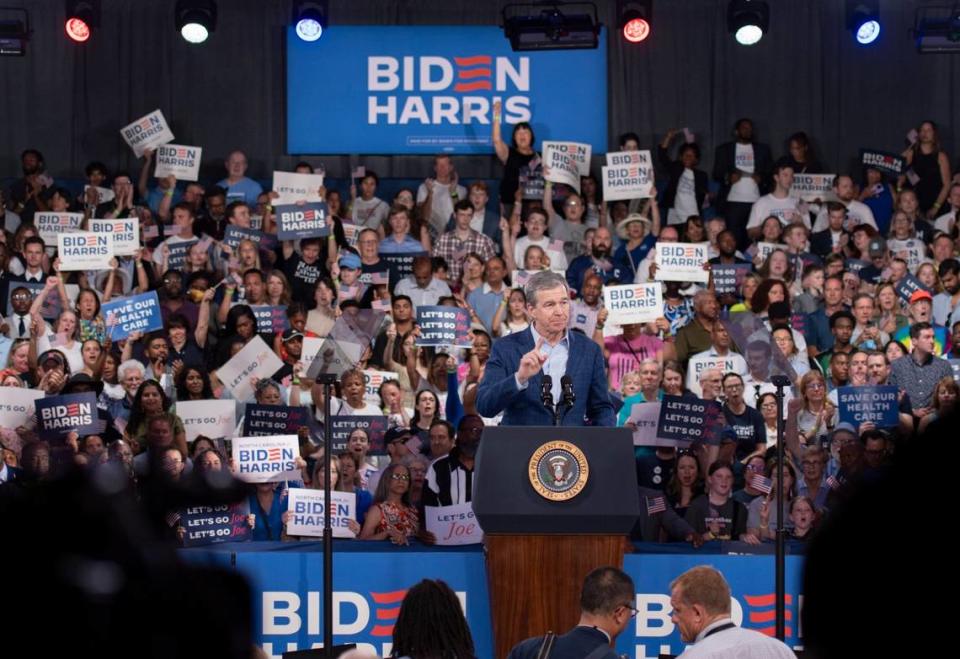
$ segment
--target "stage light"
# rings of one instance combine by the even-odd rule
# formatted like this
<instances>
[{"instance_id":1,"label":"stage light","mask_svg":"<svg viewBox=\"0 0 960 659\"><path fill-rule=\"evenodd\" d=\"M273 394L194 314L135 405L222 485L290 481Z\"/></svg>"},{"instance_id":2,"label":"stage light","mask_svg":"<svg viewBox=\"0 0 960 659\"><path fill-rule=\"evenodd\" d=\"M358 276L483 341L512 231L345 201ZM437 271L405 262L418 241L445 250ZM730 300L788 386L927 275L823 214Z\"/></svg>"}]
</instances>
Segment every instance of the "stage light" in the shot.
<instances>
[{"instance_id":1,"label":"stage light","mask_svg":"<svg viewBox=\"0 0 960 659\"><path fill-rule=\"evenodd\" d=\"M651 33L652 11L652 0L640 0L634 1L618 0L618 12L620 19L619 24L623 38L630 43L639 43L647 39Z\"/></svg>"},{"instance_id":2,"label":"stage light","mask_svg":"<svg viewBox=\"0 0 960 659\"><path fill-rule=\"evenodd\" d=\"M297 36L302 40L308 42L315 42L321 38L327 25L328 5L327 1L311 0L296 0L293 5L293 22Z\"/></svg>"},{"instance_id":3,"label":"stage light","mask_svg":"<svg viewBox=\"0 0 960 659\"><path fill-rule=\"evenodd\" d=\"M596 5L592 2L541 2L506 4L501 11L504 32L514 51L582 49L595 49L598 45L598 38L601 27Z\"/></svg>"},{"instance_id":4,"label":"stage light","mask_svg":"<svg viewBox=\"0 0 960 659\"><path fill-rule=\"evenodd\" d=\"M846 0L846 19L847 29L851 30L857 42L862 45L867 45L872 43L880 36L881 26L879 19L879 9L877 0Z\"/></svg>"},{"instance_id":5,"label":"stage light","mask_svg":"<svg viewBox=\"0 0 960 659\"><path fill-rule=\"evenodd\" d=\"M960 2L952 5L942 5L918 7L915 11L915 20L912 32L919 53L960 53Z\"/></svg>"},{"instance_id":6,"label":"stage light","mask_svg":"<svg viewBox=\"0 0 960 659\"><path fill-rule=\"evenodd\" d=\"M0 7L0 56L21 56L25 54L26 45L30 34L29 15L26 9Z\"/></svg>"},{"instance_id":7,"label":"stage light","mask_svg":"<svg viewBox=\"0 0 960 659\"><path fill-rule=\"evenodd\" d=\"M769 7L764 0L731 0L728 9L727 23L729 32L734 34L736 41L742 45L753 45L760 41L769 26Z\"/></svg>"},{"instance_id":8,"label":"stage light","mask_svg":"<svg viewBox=\"0 0 960 659\"><path fill-rule=\"evenodd\" d=\"M193 44L199 44L205 42L211 33L215 31L217 15L217 6L213 0L177 0L175 11L175 21L177 30L186 41Z\"/></svg>"},{"instance_id":9,"label":"stage light","mask_svg":"<svg viewBox=\"0 0 960 659\"><path fill-rule=\"evenodd\" d=\"M65 21L64 25L66 34L70 39L76 42L85 42L89 40L93 28L99 26L100 6L99 0L65 0Z\"/></svg>"}]
</instances>

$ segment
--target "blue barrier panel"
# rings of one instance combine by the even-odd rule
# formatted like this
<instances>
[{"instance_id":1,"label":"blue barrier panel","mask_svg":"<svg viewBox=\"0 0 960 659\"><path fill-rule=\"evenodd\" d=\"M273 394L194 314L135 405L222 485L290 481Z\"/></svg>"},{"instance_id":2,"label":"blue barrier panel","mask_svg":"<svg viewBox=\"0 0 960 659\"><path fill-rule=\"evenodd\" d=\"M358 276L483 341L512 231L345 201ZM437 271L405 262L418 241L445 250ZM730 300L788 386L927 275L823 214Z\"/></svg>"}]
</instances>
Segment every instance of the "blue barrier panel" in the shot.
<instances>
[{"instance_id":1,"label":"blue barrier panel","mask_svg":"<svg viewBox=\"0 0 960 659\"><path fill-rule=\"evenodd\" d=\"M400 548L386 543L337 540L334 564L334 642L355 643L386 657L392 649L391 634L405 590L424 578L443 579L456 591L465 609L479 658L492 658L492 630L484 558L479 547L428 548L416 543ZM637 552L625 557L624 568L636 582L636 621L618 639L617 650L634 659L656 658L661 652L679 654L685 648L670 618L669 583L681 573L697 565L712 565L723 572L731 586L733 619L740 625L772 634L774 625L774 564L773 555L738 555L718 552L751 551L740 543L711 543L696 552L685 545L637 544ZM188 561L234 566L249 579L254 595L254 639L270 656L279 657L283 651L320 647L322 640L322 544L318 542L283 543L263 542L214 545L180 551ZM803 556L787 556L787 642L792 646L800 646L799 614Z\"/></svg>"}]
</instances>

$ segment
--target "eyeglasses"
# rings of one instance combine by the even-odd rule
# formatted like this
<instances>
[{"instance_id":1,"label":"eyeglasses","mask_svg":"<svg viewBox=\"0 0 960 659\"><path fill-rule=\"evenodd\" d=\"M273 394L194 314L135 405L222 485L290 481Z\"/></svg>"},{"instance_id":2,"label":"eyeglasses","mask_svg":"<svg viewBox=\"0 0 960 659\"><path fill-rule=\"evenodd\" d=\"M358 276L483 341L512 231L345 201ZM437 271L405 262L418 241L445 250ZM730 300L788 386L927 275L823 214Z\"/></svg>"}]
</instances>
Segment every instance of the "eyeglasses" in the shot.
<instances>
[{"instance_id":1,"label":"eyeglasses","mask_svg":"<svg viewBox=\"0 0 960 659\"><path fill-rule=\"evenodd\" d=\"M807 385L807 389L810 390L817 390L824 389L824 384L819 382L814 382Z\"/></svg>"},{"instance_id":2,"label":"eyeglasses","mask_svg":"<svg viewBox=\"0 0 960 659\"><path fill-rule=\"evenodd\" d=\"M627 609L631 612L630 618L635 618L639 612L639 610L629 603L625 603L620 606Z\"/></svg>"},{"instance_id":3,"label":"eyeglasses","mask_svg":"<svg viewBox=\"0 0 960 659\"><path fill-rule=\"evenodd\" d=\"M391 477L392 480L403 481L408 481L410 480L410 476L406 474L392 474Z\"/></svg>"},{"instance_id":4,"label":"eyeglasses","mask_svg":"<svg viewBox=\"0 0 960 659\"><path fill-rule=\"evenodd\" d=\"M17 294L11 295L11 299L15 301L27 301L32 300L32 295L27 293L21 293Z\"/></svg>"}]
</instances>

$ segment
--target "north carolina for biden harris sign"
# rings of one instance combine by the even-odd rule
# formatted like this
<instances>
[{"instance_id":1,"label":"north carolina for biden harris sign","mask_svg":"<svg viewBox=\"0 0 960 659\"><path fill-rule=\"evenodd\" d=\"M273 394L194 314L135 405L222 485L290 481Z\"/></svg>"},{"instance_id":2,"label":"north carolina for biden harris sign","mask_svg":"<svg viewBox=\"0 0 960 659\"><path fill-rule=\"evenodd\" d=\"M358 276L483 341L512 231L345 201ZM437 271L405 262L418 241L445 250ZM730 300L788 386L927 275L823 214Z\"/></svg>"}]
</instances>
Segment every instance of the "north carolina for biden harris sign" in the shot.
<instances>
[{"instance_id":1,"label":"north carolina for biden harris sign","mask_svg":"<svg viewBox=\"0 0 960 659\"><path fill-rule=\"evenodd\" d=\"M509 136L514 124L531 121L538 140L560 139L590 144L596 153L606 149L607 136L607 111L606 34L602 30L597 49L514 52L499 26L354 26L344 25L328 32L318 41L310 44L298 39L290 26L287 37L287 145L289 153L492 153L491 128L494 101L501 101L505 136ZM559 100L557 94L566 89L577 90ZM339 91L332 97L328 92L332 87Z\"/></svg>"},{"instance_id":2,"label":"north carolina for biden harris sign","mask_svg":"<svg viewBox=\"0 0 960 659\"><path fill-rule=\"evenodd\" d=\"M257 483L290 480L298 480L301 475L295 461L299 453L298 439L296 435L280 436L236 437L232 439L232 457L236 465L235 476L243 481Z\"/></svg>"}]
</instances>

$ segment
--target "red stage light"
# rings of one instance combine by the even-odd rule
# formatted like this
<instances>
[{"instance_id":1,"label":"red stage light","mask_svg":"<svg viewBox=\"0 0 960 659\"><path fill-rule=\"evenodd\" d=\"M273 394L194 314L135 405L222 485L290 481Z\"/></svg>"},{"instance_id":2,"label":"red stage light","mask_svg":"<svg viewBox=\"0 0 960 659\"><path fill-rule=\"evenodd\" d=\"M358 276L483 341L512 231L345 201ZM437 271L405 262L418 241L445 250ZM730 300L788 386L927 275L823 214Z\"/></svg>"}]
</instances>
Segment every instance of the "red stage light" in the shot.
<instances>
[{"instance_id":1,"label":"red stage light","mask_svg":"<svg viewBox=\"0 0 960 659\"><path fill-rule=\"evenodd\" d=\"M633 18L624 24L622 32L625 39L632 43L638 43L643 41L650 35L650 25L644 18Z\"/></svg>"},{"instance_id":2,"label":"red stage light","mask_svg":"<svg viewBox=\"0 0 960 659\"><path fill-rule=\"evenodd\" d=\"M90 28L86 22L79 18L74 17L67 20L65 24L65 30L68 37L72 40L78 42L84 42L88 40L91 33Z\"/></svg>"}]
</instances>

